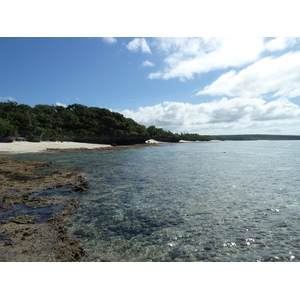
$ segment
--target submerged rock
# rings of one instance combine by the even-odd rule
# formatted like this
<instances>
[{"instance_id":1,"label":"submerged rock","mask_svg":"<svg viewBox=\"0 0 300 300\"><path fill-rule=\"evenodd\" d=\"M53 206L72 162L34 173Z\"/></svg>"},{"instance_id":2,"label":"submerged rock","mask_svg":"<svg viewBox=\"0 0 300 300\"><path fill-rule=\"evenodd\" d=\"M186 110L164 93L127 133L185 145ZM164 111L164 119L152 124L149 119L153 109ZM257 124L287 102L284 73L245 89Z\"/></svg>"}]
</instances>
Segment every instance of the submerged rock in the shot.
<instances>
[{"instance_id":1,"label":"submerged rock","mask_svg":"<svg viewBox=\"0 0 300 300\"><path fill-rule=\"evenodd\" d=\"M77 240L67 236L64 227L66 219L76 210L79 201L74 197L66 199L65 198L29 197L37 193L54 188L68 186L78 187L73 192L87 189L89 185L84 178L80 174L71 172L53 172L37 173L36 169L50 166L49 162L18 161L3 157L0 161L1 172L0 173L0 210L9 209L20 204L32 210L37 210L34 217L27 214L28 209L24 209L23 213L19 211L20 215L2 219L0 225L0 235L5 237L5 239L0 239L0 261L21 262L79 261L85 254L84 250ZM45 209L48 205L50 212L55 205L63 206L63 210L61 210L49 219L42 218L38 219L38 210L45 214ZM11 191L17 191L12 194Z\"/></svg>"},{"instance_id":2,"label":"submerged rock","mask_svg":"<svg viewBox=\"0 0 300 300\"><path fill-rule=\"evenodd\" d=\"M22 216L13 217L9 218L10 221L20 224L34 223L39 220L38 219L34 217L27 215L20 215Z\"/></svg>"}]
</instances>

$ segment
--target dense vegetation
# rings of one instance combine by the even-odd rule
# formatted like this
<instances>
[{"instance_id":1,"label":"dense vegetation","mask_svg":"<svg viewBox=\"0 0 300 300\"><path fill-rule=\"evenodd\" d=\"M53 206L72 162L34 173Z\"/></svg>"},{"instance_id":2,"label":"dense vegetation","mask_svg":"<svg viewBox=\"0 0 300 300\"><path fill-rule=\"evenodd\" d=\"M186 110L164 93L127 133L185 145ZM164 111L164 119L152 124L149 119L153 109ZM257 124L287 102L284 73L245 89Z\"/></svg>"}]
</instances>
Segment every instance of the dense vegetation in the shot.
<instances>
[{"instance_id":1,"label":"dense vegetation","mask_svg":"<svg viewBox=\"0 0 300 300\"><path fill-rule=\"evenodd\" d=\"M213 139L213 137L184 133L178 134L158 128L152 125L148 127L141 125L129 118L125 118L122 114L102 108L94 107L88 107L78 104L69 105L68 107L43 105L37 105L33 107L13 101L0 102L0 137L2 141L7 140L12 140L13 138L24 139L31 141L48 140L56 140L107 143L128 144L139 143L143 143L150 138L162 141L177 142L182 139L187 140L208 140Z\"/></svg>"}]
</instances>

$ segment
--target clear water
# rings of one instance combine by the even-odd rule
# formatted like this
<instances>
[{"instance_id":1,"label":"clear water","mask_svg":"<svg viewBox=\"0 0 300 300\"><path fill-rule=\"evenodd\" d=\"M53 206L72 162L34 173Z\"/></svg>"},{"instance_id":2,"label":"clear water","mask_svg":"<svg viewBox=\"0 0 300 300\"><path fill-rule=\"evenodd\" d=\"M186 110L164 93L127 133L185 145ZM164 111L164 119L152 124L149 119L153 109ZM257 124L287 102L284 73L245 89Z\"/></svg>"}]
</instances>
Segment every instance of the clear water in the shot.
<instances>
[{"instance_id":1,"label":"clear water","mask_svg":"<svg viewBox=\"0 0 300 300\"><path fill-rule=\"evenodd\" d=\"M35 218L35 222L38 223L42 223L46 221L51 218L53 218L55 214L60 212L65 208L61 205L45 206L46 207L32 208L28 207L23 204L17 204L5 209L0 210L0 220L5 219L12 217L16 217L25 214Z\"/></svg>"},{"instance_id":2,"label":"clear water","mask_svg":"<svg viewBox=\"0 0 300 300\"><path fill-rule=\"evenodd\" d=\"M208 261L212 262L265 261L300 261L300 141L274 141L232 142L222 142L179 144L171 144L166 146L116 151L69 153L59 153L27 155L19 157L50 160L54 162L53 168L62 168L83 172L91 185L90 189L78 195L80 205L68 224L68 233L80 240L87 252L87 261Z\"/></svg>"}]
</instances>

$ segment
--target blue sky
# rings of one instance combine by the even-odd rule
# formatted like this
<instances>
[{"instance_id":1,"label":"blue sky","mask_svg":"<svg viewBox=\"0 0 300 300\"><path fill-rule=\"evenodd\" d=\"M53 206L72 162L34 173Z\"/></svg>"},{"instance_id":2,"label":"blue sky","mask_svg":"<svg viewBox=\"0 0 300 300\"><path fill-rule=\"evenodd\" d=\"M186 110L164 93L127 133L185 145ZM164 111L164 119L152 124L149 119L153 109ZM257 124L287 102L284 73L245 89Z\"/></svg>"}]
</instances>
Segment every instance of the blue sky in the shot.
<instances>
[{"instance_id":1,"label":"blue sky","mask_svg":"<svg viewBox=\"0 0 300 300\"><path fill-rule=\"evenodd\" d=\"M104 107L121 113L147 126L152 125L176 132L196 132L202 134L234 134L249 133L300 134L300 38L284 38L240 37L230 38L188 37L180 38L122 37L118 38L84 37L80 38L46 37L1 37L0 42L0 101L12 100L32 106L37 104L60 105L68 105L78 103L88 106Z\"/></svg>"}]
</instances>

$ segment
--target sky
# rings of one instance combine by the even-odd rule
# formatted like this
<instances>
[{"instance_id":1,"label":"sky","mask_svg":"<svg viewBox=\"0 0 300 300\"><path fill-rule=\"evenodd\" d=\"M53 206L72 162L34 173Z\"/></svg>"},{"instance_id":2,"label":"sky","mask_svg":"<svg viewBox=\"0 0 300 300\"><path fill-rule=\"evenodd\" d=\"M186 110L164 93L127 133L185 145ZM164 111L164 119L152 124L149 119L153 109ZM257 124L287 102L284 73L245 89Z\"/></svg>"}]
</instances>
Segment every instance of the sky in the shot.
<instances>
[{"instance_id":1,"label":"sky","mask_svg":"<svg viewBox=\"0 0 300 300\"><path fill-rule=\"evenodd\" d=\"M27 104L33 107L38 104L59 105L67 106L76 103L95 107L108 108L147 126L153 125L174 132L190 132L202 134L300 134L300 38L268 37L185 37L181 38L173 37L79 37L1 37L0 42L0 101L14 100L20 104Z\"/></svg>"}]
</instances>

